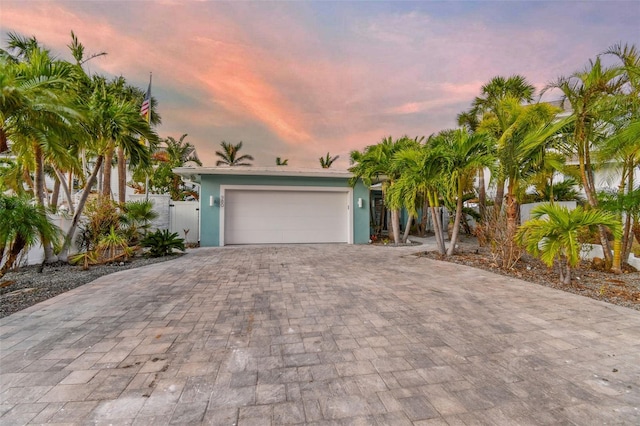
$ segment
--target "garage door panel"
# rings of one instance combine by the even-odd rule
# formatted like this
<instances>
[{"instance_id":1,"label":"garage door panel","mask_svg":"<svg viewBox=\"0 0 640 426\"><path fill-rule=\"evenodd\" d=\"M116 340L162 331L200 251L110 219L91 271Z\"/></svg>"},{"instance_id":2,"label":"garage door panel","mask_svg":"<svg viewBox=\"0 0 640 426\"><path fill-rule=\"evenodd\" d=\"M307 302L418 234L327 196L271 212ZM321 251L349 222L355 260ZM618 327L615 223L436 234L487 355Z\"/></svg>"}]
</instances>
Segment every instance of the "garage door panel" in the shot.
<instances>
[{"instance_id":1,"label":"garage door panel","mask_svg":"<svg viewBox=\"0 0 640 426\"><path fill-rule=\"evenodd\" d=\"M224 244L298 243L310 243L347 242L349 229L348 192L322 191L239 190L233 189L225 192L224 237Z\"/></svg>"}]
</instances>

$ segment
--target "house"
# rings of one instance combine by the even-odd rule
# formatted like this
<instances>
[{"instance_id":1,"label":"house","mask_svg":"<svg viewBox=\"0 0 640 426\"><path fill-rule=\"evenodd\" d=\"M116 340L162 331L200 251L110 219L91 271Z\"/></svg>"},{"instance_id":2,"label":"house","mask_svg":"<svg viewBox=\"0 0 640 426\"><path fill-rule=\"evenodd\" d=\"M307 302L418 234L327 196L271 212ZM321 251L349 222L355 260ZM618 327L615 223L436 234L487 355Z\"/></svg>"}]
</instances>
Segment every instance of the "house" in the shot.
<instances>
[{"instance_id":1,"label":"house","mask_svg":"<svg viewBox=\"0 0 640 426\"><path fill-rule=\"evenodd\" d=\"M200 197L200 246L220 246L241 244L316 243L335 243L364 244L369 241L370 232L369 190L360 180L352 187L349 182L353 175L346 171L327 169L298 169L287 167L182 167L174 169L175 173L201 186Z\"/></svg>"}]
</instances>

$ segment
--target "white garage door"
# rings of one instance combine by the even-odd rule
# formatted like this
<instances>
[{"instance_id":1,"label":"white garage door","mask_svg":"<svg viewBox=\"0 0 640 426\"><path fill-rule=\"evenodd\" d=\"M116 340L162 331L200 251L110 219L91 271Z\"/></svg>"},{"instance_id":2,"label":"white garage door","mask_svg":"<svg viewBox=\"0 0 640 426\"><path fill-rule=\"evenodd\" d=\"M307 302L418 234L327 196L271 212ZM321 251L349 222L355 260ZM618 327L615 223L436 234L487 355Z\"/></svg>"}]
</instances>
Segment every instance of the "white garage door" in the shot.
<instances>
[{"instance_id":1,"label":"white garage door","mask_svg":"<svg viewBox=\"0 0 640 426\"><path fill-rule=\"evenodd\" d=\"M285 190L235 190L227 189L224 193L223 244L305 243L349 242L349 217L348 192L340 192Z\"/></svg>"}]
</instances>

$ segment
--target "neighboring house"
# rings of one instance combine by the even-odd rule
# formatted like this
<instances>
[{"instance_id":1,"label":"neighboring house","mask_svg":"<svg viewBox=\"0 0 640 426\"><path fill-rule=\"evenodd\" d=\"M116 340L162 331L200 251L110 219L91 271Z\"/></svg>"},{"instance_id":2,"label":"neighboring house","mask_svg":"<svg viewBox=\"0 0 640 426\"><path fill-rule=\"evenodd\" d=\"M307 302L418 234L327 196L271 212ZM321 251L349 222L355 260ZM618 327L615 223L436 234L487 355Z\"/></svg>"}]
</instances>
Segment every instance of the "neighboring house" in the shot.
<instances>
[{"instance_id":1,"label":"neighboring house","mask_svg":"<svg viewBox=\"0 0 640 426\"><path fill-rule=\"evenodd\" d=\"M348 172L330 169L300 169L277 167L182 167L174 169L175 173L201 185L200 200L200 246L219 246L239 244L304 243L335 243L366 244L369 240L369 190L360 180L353 188L349 184L352 174Z\"/></svg>"}]
</instances>

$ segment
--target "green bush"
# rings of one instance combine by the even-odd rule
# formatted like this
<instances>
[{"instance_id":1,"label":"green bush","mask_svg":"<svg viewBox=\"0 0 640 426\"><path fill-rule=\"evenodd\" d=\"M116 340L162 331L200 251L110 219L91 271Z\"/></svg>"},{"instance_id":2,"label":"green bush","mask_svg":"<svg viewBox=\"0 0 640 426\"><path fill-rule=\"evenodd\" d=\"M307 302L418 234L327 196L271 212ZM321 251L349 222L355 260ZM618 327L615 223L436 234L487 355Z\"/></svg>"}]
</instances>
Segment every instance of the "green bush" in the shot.
<instances>
[{"instance_id":1,"label":"green bush","mask_svg":"<svg viewBox=\"0 0 640 426\"><path fill-rule=\"evenodd\" d=\"M155 232L148 234L141 240L140 245L149 249L148 254L152 257L160 257L172 254L174 249L177 249L181 251L185 251L184 238L179 238L177 233L171 233L167 230L158 230Z\"/></svg>"}]
</instances>

